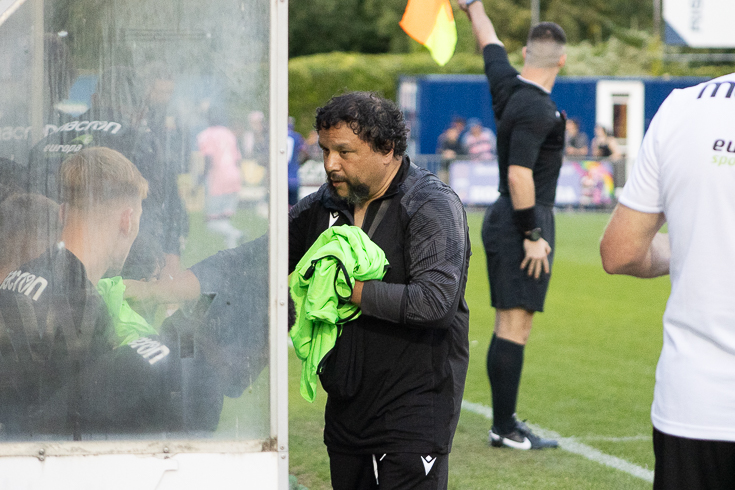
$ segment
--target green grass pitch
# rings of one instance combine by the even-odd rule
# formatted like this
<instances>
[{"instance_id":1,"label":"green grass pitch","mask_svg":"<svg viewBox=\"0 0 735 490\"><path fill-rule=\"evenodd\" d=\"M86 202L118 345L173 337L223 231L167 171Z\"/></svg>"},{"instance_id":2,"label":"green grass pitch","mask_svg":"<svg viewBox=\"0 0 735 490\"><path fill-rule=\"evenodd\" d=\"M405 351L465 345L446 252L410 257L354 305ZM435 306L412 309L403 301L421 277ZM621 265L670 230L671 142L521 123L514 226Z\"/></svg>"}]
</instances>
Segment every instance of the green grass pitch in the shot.
<instances>
[{"instance_id":1,"label":"green grass pitch","mask_svg":"<svg viewBox=\"0 0 735 490\"><path fill-rule=\"evenodd\" d=\"M560 212L556 214L557 232L556 256L545 313L537 315L526 352L518 406L518 416L541 428L555 432L588 448L648 471L653 468L650 416L655 367L662 342L661 318L670 289L668 278L645 280L605 275L600 264L598 242L609 216L605 213ZM492 422L480 414L463 409L450 458L449 489L643 489L652 487L646 480L563 449L539 451L518 451L492 448L487 445L487 432ZM290 470L302 485L314 490L330 488L327 453L322 441L324 394L321 390L314 405L304 401L298 393L300 364L291 351L289 362ZM485 357L495 315L490 306L484 254L480 238L482 211L469 211L468 216L473 249L466 297L470 308L470 363L464 399L475 404L490 405L489 386L485 370Z\"/></svg>"}]
</instances>

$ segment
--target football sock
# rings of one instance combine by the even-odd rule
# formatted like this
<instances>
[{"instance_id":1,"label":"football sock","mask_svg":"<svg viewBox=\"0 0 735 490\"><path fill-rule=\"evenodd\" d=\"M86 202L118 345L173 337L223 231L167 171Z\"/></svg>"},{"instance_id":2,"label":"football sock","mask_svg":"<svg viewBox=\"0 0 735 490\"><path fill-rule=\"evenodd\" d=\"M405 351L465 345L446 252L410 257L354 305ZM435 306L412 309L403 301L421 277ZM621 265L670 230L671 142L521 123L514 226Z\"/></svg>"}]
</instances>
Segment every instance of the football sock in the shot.
<instances>
[{"instance_id":1,"label":"football sock","mask_svg":"<svg viewBox=\"0 0 735 490\"><path fill-rule=\"evenodd\" d=\"M493 424L497 430L504 434L512 431L515 427L515 420L514 416L516 409L517 398L523 362L524 346L508 340L497 337L494 333L487 356L487 371L491 387L493 411Z\"/></svg>"}]
</instances>

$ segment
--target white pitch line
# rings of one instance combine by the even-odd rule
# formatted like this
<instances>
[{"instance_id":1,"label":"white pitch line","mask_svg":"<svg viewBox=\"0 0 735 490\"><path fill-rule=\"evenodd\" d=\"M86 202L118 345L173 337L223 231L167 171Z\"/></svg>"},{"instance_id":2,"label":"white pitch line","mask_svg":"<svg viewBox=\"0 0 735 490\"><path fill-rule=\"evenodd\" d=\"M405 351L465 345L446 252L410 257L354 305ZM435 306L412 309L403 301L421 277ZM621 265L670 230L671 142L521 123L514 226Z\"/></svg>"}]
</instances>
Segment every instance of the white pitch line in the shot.
<instances>
[{"instance_id":1,"label":"white pitch line","mask_svg":"<svg viewBox=\"0 0 735 490\"><path fill-rule=\"evenodd\" d=\"M541 428L535 425L528 424L539 436L558 440L561 449L581 456L592 461L596 462L626 473L651 483L653 482L654 472L617 457L606 454L592 447L582 443L573 438L566 438L553 431ZM470 412L483 416L492 421L492 409L488 406L463 400L462 403L462 408Z\"/></svg>"},{"instance_id":2,"label":"white pitch line","mask_svg":"<svg viewBox=\"0 0 735 490\"><path fill-rule=\"evenodd\" d=\"M613 442L629 442L650 441L653 437L650 435L639 435L637 436L617 437L595 436L586 436L574 437L574 439L579 440L590 441Z\"/></svg>"}]
</instances>

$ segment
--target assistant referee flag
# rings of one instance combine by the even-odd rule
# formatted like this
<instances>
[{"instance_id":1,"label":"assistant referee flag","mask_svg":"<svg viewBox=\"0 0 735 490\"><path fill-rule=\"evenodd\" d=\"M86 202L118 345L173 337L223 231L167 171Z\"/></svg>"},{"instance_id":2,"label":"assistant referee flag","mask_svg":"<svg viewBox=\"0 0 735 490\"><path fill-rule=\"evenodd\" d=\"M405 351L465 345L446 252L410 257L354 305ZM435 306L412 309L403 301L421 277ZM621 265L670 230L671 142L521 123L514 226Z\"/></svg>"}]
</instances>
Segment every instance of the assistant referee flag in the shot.
<instances>
[{"instance_id":1,"label":"assistant referee flag","mask_svg":"<svg viewBox=\"0 0 735 490\"><path fill-rule=\"evenodd\" d=\"M433 58L440 66L444 66L453 56L457 40L456 27L451 6L449 0L408 0L407 6L399 25L411 37L428 48Z\"/></svg>"}]
</instances>

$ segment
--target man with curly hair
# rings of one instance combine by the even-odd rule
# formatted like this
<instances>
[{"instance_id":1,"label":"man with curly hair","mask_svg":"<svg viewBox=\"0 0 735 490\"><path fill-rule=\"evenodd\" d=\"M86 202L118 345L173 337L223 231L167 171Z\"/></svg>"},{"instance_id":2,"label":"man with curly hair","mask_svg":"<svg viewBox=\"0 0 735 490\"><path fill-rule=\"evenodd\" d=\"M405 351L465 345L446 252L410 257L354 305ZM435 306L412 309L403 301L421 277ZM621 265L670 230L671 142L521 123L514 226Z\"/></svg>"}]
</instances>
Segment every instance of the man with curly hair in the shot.
<instances>
[{"instance_id":1,"label":"man with curly hair","mask_svg":"<svg viewBox=\"0 0 735 490\"><path fill-rule=\"evenodd\" d=\"M334 489L412 488L443 489L447 488L448 456L459 416L468 360L468 310L464 295L470 252L466 215L458 196L434 175L413 165L405 154L408 129L397 105L372 93L354 92L334 97L317 111L315 126L323 152L327 183L292 207L289 216L289 266L291 271L323 231L332 226L349 225L361 227L384 252L391 266L382 281L355 282L350 301L361 307L362 315L343 326L341 335L320 366L320 379L328 396L325 415L324 440L329 453L332 484Z\"/></svg>"}]
</instances>

